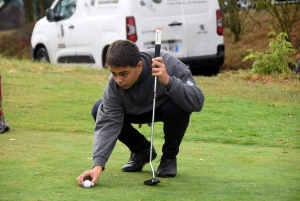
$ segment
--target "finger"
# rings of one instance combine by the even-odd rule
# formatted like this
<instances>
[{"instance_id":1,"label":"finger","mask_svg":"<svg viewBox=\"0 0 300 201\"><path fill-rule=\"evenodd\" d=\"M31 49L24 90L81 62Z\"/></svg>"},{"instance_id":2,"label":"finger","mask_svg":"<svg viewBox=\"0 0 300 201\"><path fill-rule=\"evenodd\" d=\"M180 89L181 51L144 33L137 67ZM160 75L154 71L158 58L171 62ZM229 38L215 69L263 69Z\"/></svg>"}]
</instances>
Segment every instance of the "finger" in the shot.
<instances>
[{"instance_id":1,"label":"finger","mask_svg":"<svg viewBox=\"0 0 300 201\"><path fill-rule=\"evenodd\" d=\"M156 68L152 68L152 73L155 73L160 71L160 70L157 66Z\"/></svg>"},{"instance_id":2,"label":"finger","mask_svg":"<svg viewBox=\"0 0 300 201\"><path fill-rule=\"evenodd\" d=\"M152 59L154 59L154 60L159 62L163 62L163 61L162 57L157 57Z\"/></svg>"},{"instance_id":3,"label":"finger","mask_svg":"<svg viewBox=\"0 0 300 201\"><path fill-rule=\"evenodd\" d=\"M93 178L92 182L91 180L91 185L94 186L96 184L97 180L96 178Z\"/></svg>"},{"instance_id":4,"label":"finger","mask_svg":"<svg viewBox=\"0 0 300 201\"><path fill-rule=\"evenodd\" d=\"M151 64L152 68L158 67L157 66L158 61L157 63L153 58L152 62L152 66Z\"/></svg>"},{"instance_id":5,"label":"finger","mask_svg":"<svg viewBox=\"0 0 300 201\"><path fill-rule=\"evenodd\" d=\"M100 174L96 173L92 175L94 176L93 177L91 182L92 186L94 186L99 178L100 176Z\"/></svg>"},{"instance_id":6,"label":"finger","mask_svg":"<svg viewBox=\"0 0 300 201\"><path fill-rule=\"evenodd\" d=\"M162 75L162 73L160 72L153 72L152 75L154 77L158 77L159 79Z\"/></svg>"},{"instance_id":7,"label":"finger","mask_svg":"<svg viewBox=\"0 0 300 201\"><path fill-rule=\"evenodd\" d=\"M84 177L80 176L78 177L77 178L77 183L82 186L83 184L83 178Z\"/></svg>"},{"instance_id":8,"label":"finger","mask_svg":"<svg viewBox=\"0 0 300 201\"><path fill-rule=\"evenodd\" d=\"M84 180L88 179L89 177L90 179L90 175L88 171L83 172L77 179L78 183L79 184L83 186Z\"/></svg>"},{"instance_id":9,"label":"finger","mask_svg":"<svg viewBox=\"0 0 300 201\"><path fill-rule=\"evenodd\" d=\"M161 71L157 70L153 70L152 72L152 76L157 76L158 77L162 74Z\"/></svg>"},{"instance_id":10,"label":"finger","mask_svg":"<svg viewBox=\"0 0 300 201\"><path fill-rule=\"evenodd\" d=\"M84 177L84 181L87 180L91 181L92 179L92 178L88 173L88 175Z\"/></svg>"},{"instance_id":11,"label":"finger","mask_svg":"<svg viewBox=\"0 0 300 201\"><path fill-rule=\"evenodd\" d=\"M162 68L164 64L156 61L152 63L152 68Z\"/></svg>"},{"instance_id":12,"label":"finger","mask_svg":"<svg viewBox=\"0 0 300 201\"><path fill-rule=\"evenodd\" d=\"M152 58L152 65L154 62L157 66L158 65L163 63L163 61L162 57L155 57L157 58Z\"/></svg>"}]
</instances>

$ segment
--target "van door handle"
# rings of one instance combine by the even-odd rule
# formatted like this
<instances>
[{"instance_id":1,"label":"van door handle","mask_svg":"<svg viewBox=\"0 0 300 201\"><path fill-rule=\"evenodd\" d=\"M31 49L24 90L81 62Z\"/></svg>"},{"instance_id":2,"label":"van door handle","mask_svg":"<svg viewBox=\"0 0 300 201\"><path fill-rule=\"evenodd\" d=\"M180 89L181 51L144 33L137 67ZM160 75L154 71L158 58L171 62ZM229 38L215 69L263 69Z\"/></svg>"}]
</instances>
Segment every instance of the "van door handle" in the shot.
<instances>
[{"instance_id":1,"label":"van door handle","mask_svg":"<svg viewBox=\"0 0 300 201\"><path fill-rule=\"evenodd\" d=\"M168 25L170 26L179 26L183 24L180 22L173 22Z\"/></svg>"},{"instance_id":2,"label":"van door handle","mask_svg":"<svg viewBox=\"0 0 300 201\"><path fill-rule=\"evenodd\" d=\"M69 28L72 29L75 27L72 25L70 25Z\"/></svg>"}]
</instances>

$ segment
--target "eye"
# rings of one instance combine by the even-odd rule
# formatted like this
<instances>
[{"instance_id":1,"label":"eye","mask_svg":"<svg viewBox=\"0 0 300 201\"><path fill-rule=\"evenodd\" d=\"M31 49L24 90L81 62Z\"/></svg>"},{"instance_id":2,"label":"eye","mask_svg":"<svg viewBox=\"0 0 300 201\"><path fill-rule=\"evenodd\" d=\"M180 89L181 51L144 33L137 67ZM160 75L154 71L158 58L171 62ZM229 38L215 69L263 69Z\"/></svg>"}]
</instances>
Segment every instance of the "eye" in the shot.
<instances>
[{"instance_id":1,"label":"eye","mask_svg":"<svg viewBox=\"0 0 300 201\"><path fill-rule=\"evenodd\" d=\"M122 78L123 77L127 77L128 73L121 73Z\"/></svg>"}]
</instances>

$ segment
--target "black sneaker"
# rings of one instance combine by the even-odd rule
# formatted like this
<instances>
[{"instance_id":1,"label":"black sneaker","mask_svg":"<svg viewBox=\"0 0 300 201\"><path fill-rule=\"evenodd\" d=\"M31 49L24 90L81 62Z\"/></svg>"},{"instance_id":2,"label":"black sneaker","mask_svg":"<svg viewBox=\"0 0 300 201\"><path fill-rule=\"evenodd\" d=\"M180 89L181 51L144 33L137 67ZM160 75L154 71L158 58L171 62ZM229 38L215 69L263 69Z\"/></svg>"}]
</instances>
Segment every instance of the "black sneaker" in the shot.
<instances>
[{"instance_id":1,"label":"black sneaker","mask_svg":"<svg viewBox=\"0 0 300 201\"><path fill-rule=\"evenodd\" d=\"M158 177L175 177L177 173L177 161L176 157L162 157L161 160L160 164L157 170L156 175Z\"/></svg>"},{"instance_id":2,"label":"black sneaker","mask_svg":"<svg viewBox=\"0 0 300 201\"><path fill-rule=\"evenodd\" d=\"M125 172L137 172L142 171L143 168L146 163L149 163L150 157L150 147L149 149L145 149L139 152L133 153L132 152L128 162L122 167L122 171ZM154 160L157 156L157 154L153 146L152 149L152 160Z\"/></svg>"}]
</instances>

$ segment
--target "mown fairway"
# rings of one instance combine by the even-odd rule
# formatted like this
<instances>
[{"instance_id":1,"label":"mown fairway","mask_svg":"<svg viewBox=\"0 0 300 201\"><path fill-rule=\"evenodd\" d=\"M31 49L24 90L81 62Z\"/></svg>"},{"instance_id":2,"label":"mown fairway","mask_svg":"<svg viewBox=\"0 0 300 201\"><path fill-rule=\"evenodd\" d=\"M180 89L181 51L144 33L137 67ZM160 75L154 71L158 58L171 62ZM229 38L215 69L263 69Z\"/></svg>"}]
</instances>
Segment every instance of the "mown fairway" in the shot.
<instances>
[{"instance_id":1,"label":"mown fairway","mask_svg":"<svg viewBox=\"0 0 300 201\"><path fill-rule=\"evenodd\" d=\"M184 138L178 158L178 174L176 178L160 179L161 183L156 186L144 186L143 182L151 178L151 170L148 164L141 173L124 173L119 170L127 162L130 153L123 144L118 143L97 185L89 189L85 189L77 185L76 177L84 171L92 167L93 128L94 124L90 112L92 105L101 97L110 71L76 67L59 67L52 65L27 61L10 60L0 56L0 73L2 77L3 106L5 119L10 124L10 131L0 136L0 200L121 200L290 200L300 200L300 87L299 80L291 76L281 76L249 77L246 71L232 72L224 72L215 77L194 77L207 98L203 111L192 115L190 125ZM162 124L156 122L154 143L159 155L153 164L156 169L158 165L163 141ZM150 136L150 128L146 124L140 129L146 136Z\"/></svg>"}]
</instances>

